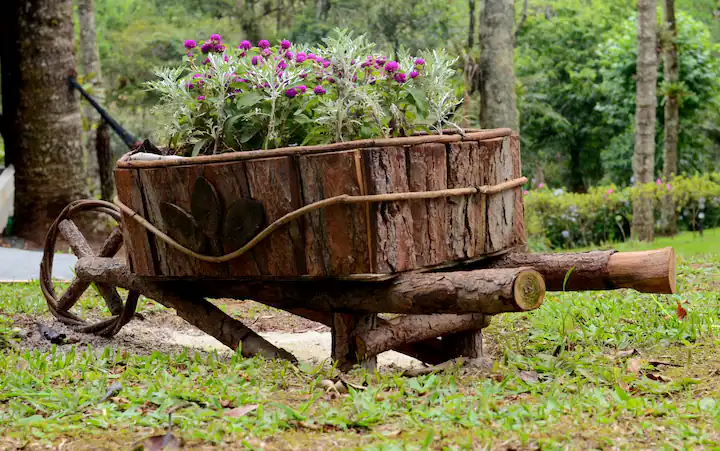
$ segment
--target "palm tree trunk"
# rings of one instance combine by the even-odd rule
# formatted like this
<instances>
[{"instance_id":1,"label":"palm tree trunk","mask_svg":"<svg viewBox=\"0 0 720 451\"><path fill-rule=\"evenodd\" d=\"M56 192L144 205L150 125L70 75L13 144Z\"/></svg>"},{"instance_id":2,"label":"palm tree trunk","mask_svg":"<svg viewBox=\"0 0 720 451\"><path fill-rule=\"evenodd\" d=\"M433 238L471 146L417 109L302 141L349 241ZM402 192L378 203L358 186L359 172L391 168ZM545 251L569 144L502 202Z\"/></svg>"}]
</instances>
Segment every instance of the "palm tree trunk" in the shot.
<instances>
[{"instance_id":1,"label":"palm tree trunk","mask_svg":"<svg viewBox=\"0 0 720 451\"><path fill-rule=\"evenodd\" d=\"M83 158L82 128L78 98L68 86L67 76L75 73L76 65L73 53L74 37L72 14L72 0L11 0L8 9L17 13L11 16L15 26L8 42L17 49L13 58L3 54L2 66L10 65L11 72L16 75L10 88L18 91L18 104L7 130L11 136L13 160L16 168L15 205L15 219L19 235L34 240L43 237L50 223L69 202L87 196Z\"/></svg>"},{"instance_id":2,"label":"palm tree trunk","mask_svg":"<svg viewBox=\"0 0 720 451\"><path fill-rule=\"evenodd\" d=\"M635 146L633 160L633 170L636 182L639 184L652 182L654 175L654 162L657 100L656 95L657 71L657 60L656 49L657 7L656 0L638 0L638 29L637 33L638 43L636 94L636 129ZM653 197L640 195L633 203L632 231L635 238L645 241L651 241L653 237L654 216L653 211Z\"/></svg>"},{"instance_id":3,"label":"palm tree trunk","mask_svg":"<svg viewBox=\"0 0 720 451\"><path fill-rule=\"evenodd\" d=\"M663 36L664 80L670 89L664 107L664 159L663 176L667 184L671 183L673 178L677 173L679 120L679 103L677 89L677 85L679 78L679 65L677 47L677 30L675 16L674 0L664 0L664 17L666 32ZM663 202L663 222L666 233L674 235L677 231L677 220L674 202L669 192Z\"/></svg>"},{"instance_id":4,"label":"palm tree trunk","mask_svg":"<svg viewBox=\"0 0 720 451\"><path fill-rule=\"evenodd\" d=\"M481 78L480 86L481 102L480 121L483 128L490 128L509 127L515 130L519 130L519 123L516 102L514 67L514 0L484 0L480 15L480 32L481 58L480 62Z\"/></svg>"}]
</instances>

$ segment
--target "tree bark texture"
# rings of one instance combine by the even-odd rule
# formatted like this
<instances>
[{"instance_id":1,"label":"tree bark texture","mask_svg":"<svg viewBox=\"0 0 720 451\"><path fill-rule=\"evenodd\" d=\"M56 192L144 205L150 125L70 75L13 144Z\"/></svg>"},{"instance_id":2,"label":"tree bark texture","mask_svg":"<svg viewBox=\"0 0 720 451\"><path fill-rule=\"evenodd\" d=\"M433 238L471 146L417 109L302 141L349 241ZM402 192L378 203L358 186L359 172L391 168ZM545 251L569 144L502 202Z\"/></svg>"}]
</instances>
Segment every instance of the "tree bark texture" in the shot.
<instances>
[{"instance_id":1,"label":"tree bark texture","mask_svg":"<svg viewBox=\"0 0 720 451\"><path fill-rule=\"evenodd\" d=\"M115 182L113 176L113 166L114 166L110 141L110 129L108 124L104 121L100 121L95 132L95 155L97 156L100 184L100 192L102 200L111 201L115 194Z\"/></svg>"},{"instance_id":2,"label":"tree bark texture","mask_svg":"<svg viewBox=\"0 0 720 451\"><path fill-rule=\"evenodd\" d=\"M101 105L104 103L105 97L97 40L94 0L77 0L77 4L80 38L79 42L82 71L86 84L90 84L90 93ZM96 152L97 146L96 142L99 138L101 122L100 114L87 102L83 107L83 114L85 118L87 130L86 161L86 168L91 190L94 193L98 192L102 193L102 183L101 170L112 170L112 162L109 168L100 168L100 158Z\"/></svg>"},{"instance_id":3,"label":"tree bark texture","mask_svg":"<svg viewBox=\"0 0 720 451\"><path fill-rule=\"evenodd\" d=\"M88 195L83 164L84 152L82 140L82 126L78 99L68 85L66 77L75 72L75 59L73 53L74 37L72 15L72 0L31 0L21 3L17 8L17 30L8 43L17 47L17 59L9 59L15 84L3 93L19 90L19 102L11 124L7 124L14 134L10 141L15 146L10 150L16 167L15 184L15 218L19 235L32 239L43 236L49 225L62 209L70 202Z\"/></svg>"},{"instance_id":4,"label":"tree bark texture","mask_svg":"<svg viewBox=\"0 0 720 451\"><path fill-rule=\"evenodd\" d=\"M664 142L663 146L664 156L663 178L669 184L677 173L678 147L679 119L679 102L677 88L677 84L679 80L679 64L677 44L677 29L675 15L675 0L664 0L664 16L665 28L663 35L664 81L670 87L670 91L666 96L664 108ZM673 234L677 233L677 220L675 207L672 197L668 195L663 201L663 223L666 233Z\"/></svg>"},{"instance_id":5,"label":"tree bark texture","mask_svg":"<svg viewBox=\"0 0 720 451\"><path fill-rule=\"evenodd\" d=\"M214 249L216 256L235 251L267 225L302 207L341 195L359 196L431 191L498 185L521 177L519 135L473 141L377 147L302 155L150 168L116 170L119 200L166 234L196 252L207 254ZM522 189L518 186L497 193L351 204L339 203L309 212L278 229L243 256L225 263L207 263L178 251L137 225L134 220L124 221L126 244L134 271L140 276L201 277L227 278L262 275L281 277L390 274L496 254L525 244ZM207 181L218 200L206 204L219 217L229 220L238 202L249 201L262 204L263 222L243 241L234 242L226 233L198 234L198 222L205 213L194 213L193 198L196 185L201 178ZM182 214L188 227L183 227L171 218L167 203ZM217 243L208 247L207 239Z\"/></svg>"},{"instance_id":6,"label":"tree bark texture","mask_svg":"<svg viewBox=\"0 0 720 451\"><path fill-rule=\"evenodd\" d=\"M635 121L636 127L635 146L633 160L633 170L636 183L640 184L652 182L654 177L654 165L657 99L656 94L657 72L657 38L656 34L657 24L657 0L638 0L638 27L637 34L638 48L636 82L636 114ZM645 241L653 240L654 219L653 210L653 199L646 196L641 196L633 202L632 234L638 239Z\"/></svg>"},{"instance_id":7,"label":"tree bark texture","mask_svg":"<svg viewBox=\"0 0 720 451\"><path fill-rule=\"evenodd\" d=\"M514 66L514 0L483 0L480 16L480 33L481 55L480 65L481 75L481 102L480 121L483 128L509 127L516 131L520 129L516 101Z\"/></svg>"}]
</instances>

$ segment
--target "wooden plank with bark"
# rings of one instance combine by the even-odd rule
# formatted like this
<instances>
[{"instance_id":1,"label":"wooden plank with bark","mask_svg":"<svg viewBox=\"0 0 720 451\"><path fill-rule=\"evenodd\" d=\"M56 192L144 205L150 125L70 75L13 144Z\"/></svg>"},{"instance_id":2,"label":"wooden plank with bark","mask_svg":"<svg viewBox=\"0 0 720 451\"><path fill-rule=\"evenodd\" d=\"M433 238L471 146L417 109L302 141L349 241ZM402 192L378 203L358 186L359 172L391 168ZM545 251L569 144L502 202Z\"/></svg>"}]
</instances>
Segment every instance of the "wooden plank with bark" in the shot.
<instances>
[{"instance_id":1,"label":"wooden plank with bark","mask_svg":"<svg viewBox=\"0 0 720 451\"><path fill-rule=\"evenodd\" d=\"M359 335L367 333L376 327L377 319L377 314L360 314L332 313L331 333L332 339L332 345L331 356L340 371L348 371L358 364L368 371L374 371L377 366L377 353L373 354L369 354L358 348L356 339Z\"/></svg>"},{"instance_id":2,"label":"wooden plank with bark","mask_svg":"<svg viewBox=\"0 0 720 451\"><path fill-rule=\"evenodd\" d=\"M524 202L523 187L517 187L512 190L513 196L514 211L513 224L513 232L512 239L509 244L509 247L526 246L527 242L524 213ZM520 143L520 135L514 132L509 138L509 150L512 163L512 179L522 177L522 169Z\"/></svg>"},{"instance_id":3,"label":"wooden plank with bark","mask_svg":"<svg viewBox=\"0 0 720 451\"><path fill-rule=\"evenodd\" d=\"M448 214L449 202L446 198L412 201L410 203L413 225L413 239L416 255L416 262L418 267L436 265L447 261L449 248L448 233L450 219ZM442 144L423 144L411 147L407 150L408 174L408 185L411 192L442 190L448 188L447 181L447 161L446 146Z\"/></svg>"},{"instance_id":4,"label":"wooden plank with bark","mask_svg":"<svg viewBox=\"0 0 720 451\"><path fill-rule=\"evenodd\" d=\"M304 219L306 268L309 275L340 275L372 272L368 244L368 205L337 205L309 213ZM299 166L302 184L303 201L305 205L342 194L357 195L366 194L363 184L361 155L356 151L346 151L311 155L299 157Z\"/></svg>"},{"instance_id":5,"label":"wooden plank with bark","mask_svg":"<svg viewBox=\"0 0 720 451\"><path fill-rule=\"evenodd\" d=\"M467 259L483 253L481 243L485 242L485 204L485 196L480 195L449 198L449 229L448 238L450 245L448 257L452 260ZM483 184L483 173L485 169L481 160L482 156L477 142L450 143L447 147L447 156L448 188L457 188L478 186Z\"/></svg>"},{"instance_id":6,"label":"wooden plank with bark","mask_svg":"<svg viewBox=\"0 0 720 451\"><path fill-rule=\"evenodd\" d=\"M370 204L371 244L373 263L373 272L380 273L402 272L416 267L416 249L414 245L413 235L414 231L412 213L408 202L382 202ZM401 147L368 148L364 156L368 194L382 194L404 192L409 191L406 163L405 149Z\"/></svg>"},{"instance_id":7,"label":"wooden plank with bark","mask_svg":"<svg viewBox=\"0 0 720 451\"><path fill-rule=\"evenodd\" d=\"M291 157L280 157L267 159L253 160L245 162L251 197L264 205L266 222L270 223L291 212L301 207L302 202L297 174L297 170ZM298 221L294 221L274 233L258 245L255 251L256 260L262 275L289 276L296 276L305 274L305 246L301 225Z\"/></svg>"},{"instance_id":8,"label":"wooden plank with bark","mask_svg":"<svg viewBox=\"0 0 720 451\"><path fill-rule=\"evenodd\" d=\"M139 276L153 276L157 274L155 267L154 245L146 229L123 212L122 221L123 239L131 270ZM142 187L139 179L138 170L132 169L116 169L115 171L118 199L143 217L147 218L142 196Z\"/></svg>"},{"instance_id":9,"label":"wooden plank with bark","mask_svg":"<svg viewBox=\"0 0 720 451\"><path fill-rule=\"evenodd\" d=\"M486 236L484 253L493 253L511 247L514 241L515 199L513 191L507 190L502 192L487 196ZM510 139L506 137L479 142L483 155L483 161L487 162L483 171L483 184L497 184L513 179L513 162L510 147Z\"/></svg>"}]
</instances>

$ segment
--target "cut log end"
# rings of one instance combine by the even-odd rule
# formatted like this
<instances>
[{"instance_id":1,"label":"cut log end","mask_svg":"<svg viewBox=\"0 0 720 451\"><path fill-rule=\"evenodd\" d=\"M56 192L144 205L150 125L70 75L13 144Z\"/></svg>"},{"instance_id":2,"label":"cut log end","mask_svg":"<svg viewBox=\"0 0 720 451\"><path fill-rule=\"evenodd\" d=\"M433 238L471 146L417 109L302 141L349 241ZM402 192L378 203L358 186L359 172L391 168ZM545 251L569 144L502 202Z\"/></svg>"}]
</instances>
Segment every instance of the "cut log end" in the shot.
<instances>
[{"instance_id":1,"label":"cut log end","mask_svg":"<svg viewBox=\"0 0 720 451\"><path fill-rule=\"evenodd\" d=\"M546 289L544 279L540 273L530 268L519 273L516 278L514 283L513 290L514 299L517 306L523 311L533 310L539 307L543 302Z\"/></svg>"},{"instance_id":2,"label":"cut log end","mask_svg":"<svg viewBox=\"0 0 720 451\"><path fill-rule=\"evenodd\" d=\"M676 259L674 250L671 246L662 249L646 251L630 252L618 252L611 255L608 261L608 275L617 288L632 288L640 292L664 294L676 294Z\"/></svg>"}]
</instances>

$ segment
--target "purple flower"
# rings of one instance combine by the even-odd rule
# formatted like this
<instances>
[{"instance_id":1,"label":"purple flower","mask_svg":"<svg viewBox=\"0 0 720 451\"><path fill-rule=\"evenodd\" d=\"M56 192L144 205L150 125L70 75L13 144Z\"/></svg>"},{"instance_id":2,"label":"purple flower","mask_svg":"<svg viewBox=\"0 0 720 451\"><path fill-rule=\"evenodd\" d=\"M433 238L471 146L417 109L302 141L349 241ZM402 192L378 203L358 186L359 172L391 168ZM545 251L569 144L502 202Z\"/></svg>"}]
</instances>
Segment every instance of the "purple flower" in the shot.
<instances>
[{"instance_id":1,"label":"purple flower","mask_svg":"<svg viewBox=\"0 0 720 451\"><path fill-rule=\"evenodd\" d=\"M242 50L249 50L253 47L252 46L251 42L247 40L244 40L239 44L238 48Z\"/></svg>"},{"instance_id":2,"label":"purple flower","mask_svg":"<svg viewBox=\"0 0 720 451\"><path fill-rule=\"evenodd\" d=\"M398 70L399 66L399 64L395 61L390 61L385 64L385 70L390 73L392 73Z\"/></svg>"},{"instance_id":3,"label":"purple flower","mask_svg":"<svg viewBox=\"0 0 720 451\"><path fill-rule=\"evenodd\" d=\"M290 89L286 90L285 95L289 98L293 98L297 95L297 91L293 88L288 88Z\"/></svg>"},{"instance_id":4,"label":"purple flower","mask_svg":"<svg viewBox=\"0 0 720 451\"><path fill-rule=\"evenodd\" d=\"M188 52L187 55L190 59L191 58L194 56L192 52Z\"/></svg>"},{"instance_id":5,"label":"purple flower","mask_svg":"<svg viewBox=\"0 0 720 451\"><path fill-rule=\"evenodd\" d=\"M307 73L303 73L298 76L303 79L307 78L308 74Z\"/></svg>"},{"instance_id":6,"label":"purple flower","mask_svg":"<svg viewBox=\"0 0 720 451\"><path fill-rule=\"evenodd\" d=\"M419 74L418 72L414 70L415 71L411 71L409 75L412 79L416 78L420 75Z\"/></svg>"},{"instance_id":7,"label":"purple flower","mask_svg":"<svg viewBox=\"0 0 720 451\"><path fill-rule=\"evenodd\" d=\"M205 100L205 96L201 95L197 97L198 102L199 101L203 101Z\"/></svg>"},{"instance_id":8,"label":"purple flower","mask_svg":"<svg viewBox=\"0 0 720 451\"><path fill-rule=\"evenodd\" d=\"M425 64L425 60L422 58L417 58L414 63L417 66L423 66Z\"/></svg>"},{"instance_id":9,"label":"purple flower","mask_svg":"<svg viewBox=\"0 0 720 451\"><path fill-rule=\"evenodd\" d=\"M314 88L313 92L317 95L322 95L326 94L326 91L322 86L318 85Z\"/></svg>"},{"instance_id":10,"label":"purple flower","mask_svg":"<svg viewBox=\"0 0 720 451\"><path fill-rule=\"evenodd\" d=\"M216 44L214 47L214 51L217 53L222 53L225 49L225 45L223 44Z\"/></svg>"},{"instance_id":11,"label":"purple flower","mask_svg":"<svg viewBox=\"0 0 720 451\"><path fill-rule=\"evenodd\" d=\"M263 48L261 49L266 49L270 47L270 44L268 40L260 40L258 43L258 47Z\"/></svg>"},{"instance_id":12,"label":"purple flower","mask_svg":"<svg viewBox=\"0 0 720 451\"><path fill-rule=\"evenodd\" d=\"M265 48L262 52L261 51L262 55L267 57L268 56L272 54L272 50L270 48Z\"/></svg>"},{"instance_id":13,"label":"purple flower","mask_svg":"<svg viewBox=\"0 0 720 451\"><path fill-rule=\"evenodd\" d=\"M228 55L225 55L224 57L224 61L227 62L229 61L229 59Z\"/></svg>"},{"instance_id":14,"label":"purple flower","mask_svg":"<svg viewBox=\"0 0 720 451\"><path fill-rule=\"evenodd\" d=\"M247 52L245 51L242 52L238 55L241 57L245 57L247 56Z\"/></svg>"},{"instance_id":15,"label":"purple flower","mask_svg":"<svg viewBox=\"0 0 720 451\"><path fill-rule=\"evenodd\" d=\"M222 39L220 35L218 34L213 34L210 36L210 40L220 42Z\"/></svg>"},{"instance_id":16,"label":"purple flower","mask_svg":"<svg viewBox=\"0 0 720 451\"><path fill-rule=\"evenodd\" d=\"M195 48L197 45L196 41L191 39L184 41L184 47L189 50Z\"/></svg>"},{"instance_id":17,"label":"purple flower","mask_svg":"<svg viewBox=\"0 0 720 451\"><path fill-rule=\"evenodd\" d=\"M399 83L405 83L407 79L407 75L405 73L399 72L394 75L394 80Z\"/></svg>"},{"instance_id":18,"label":"purple flower","mask_svg":"<svg viewBox=\"0 0 720 451\"><path fill-rule=\"evenodd\" d=\"M307 86L303 85L299 85L301 86L297 86L297 88L296 88L300 93L304 94L307 90Z\"/></svg>"},{"instance_id":19,"label":"purple flower","mask_svg":"<svg viewBox=\"0 0 720 451\"><path fill-rule=\"evenodd\" d=\"M333 84L337 81L332 77L328 77L328 79L327 79L329 83Z\"/></svg>"},{"instance_id":20,"label":"purple flower","mask_svg":"<svg viewBox=\"0 0 720 451\"><path fill-rule=\"evenodd\" d=\"M280 61L277 67L282 70L286 69L287 67L287 63L284 61Z\"/></svg>"},{"instance_id":21,"label":"purple flower","mask_svg":"<svg viewBox=\"0 0 720 451\"><path fill-rule=\"evenodd\" d=\"M194 89L194 84L192 83L188 83L187 85L186 83L186 87L189 89Z\"/></svg>"},{"instance_id":22,"label":"purple flower","mask_svg":"<svg viewBox=\"0 0 720 451\"><path fill-rule=\"evenodd\" d=\"M314 60L318 59L317 58L317 55L313 54L314 53L310 53L307 55L307 59ZM300 53L302 53L301 51Z\"/></svg>"},{"instance_id":23,"label":"purple flower","mask_svg":"<svg viewBox=\"0 0 720 451\"><path fill-rule=\"evenodd\" d=\"M295 56L293 52L289 52L289 51L285 53L285 58L289 60L292 60L294 57Z\"/></svg>"},{"instance_id":24,"label":"purple flower","mask_svg":"<svg viewBox=\"0 0 720 451\"><path fill-rule=\"evenodd\" d=\"M193 79L203 78L203 75L201 74L194 74L193 77Z\"/></svg>"},{"instance_id":25,"label":"purple flower","mask_svg":"<svg viewBox=\"0 0 720 451\"><path fill-rule=\"evenodd\" d=\"M205 42L201 47L201 51L204 53L208 53L212 51L214 48L214 44L209 42Z\"/></svg>"},{"instance_id":26,"label":"purple flower","mask_svg":"<svg viewBox=\"0 0 720 451\"><path fill-rule=\"evenodd\" d=\"M252 65L257 66L262 59L260 56L254 55L251 60Z\"/></svg>"},{"instance_id":27,"label":"purple flower","mask_svg":"<svg viewBox=\"0 0 720 451\"><path fill-rule=\"evenodd\" d=\"M282 49L289 49L291 46L291 42L288 40L282 40L280 45Z\"/></svg>"},{"instance_id":28,"label":"purple flower","mask_svg":"<svg viewBox=\"0 0 720 451\"><path fill-rule=\"evenodd\" d=\"M206 65L210 63L210 59L208 58L207 58L201 63L204 65Z\"/></svg>"},{"instance_id":29,"label":"purple flower","mask_svg":"<svg viewBox=\"0 0 720 451\"><path fill-rule=\"evenodd\" d=\"M331 62L327 60L323 61L323 66L324 68L328 68L331 64Z\"/></svg>"},{"instance_id":30,"label":"purple flower","mask_svg":"<svg viewBox=\"0 0 720 451\"><path fill-rule=\"evenodd\" d=\"M308 59L308 55L307 55L303 52L298 52L296 56L296 61L299 63L301 63Z\"/></svg>"}]
</instances>

